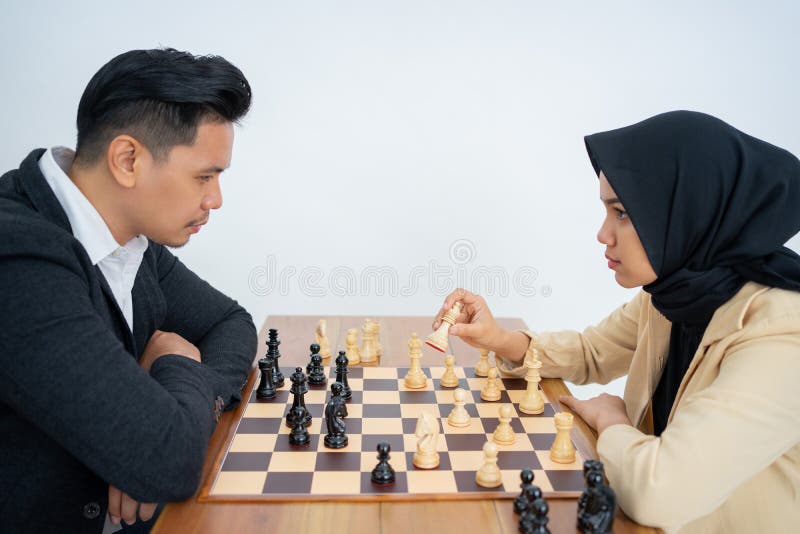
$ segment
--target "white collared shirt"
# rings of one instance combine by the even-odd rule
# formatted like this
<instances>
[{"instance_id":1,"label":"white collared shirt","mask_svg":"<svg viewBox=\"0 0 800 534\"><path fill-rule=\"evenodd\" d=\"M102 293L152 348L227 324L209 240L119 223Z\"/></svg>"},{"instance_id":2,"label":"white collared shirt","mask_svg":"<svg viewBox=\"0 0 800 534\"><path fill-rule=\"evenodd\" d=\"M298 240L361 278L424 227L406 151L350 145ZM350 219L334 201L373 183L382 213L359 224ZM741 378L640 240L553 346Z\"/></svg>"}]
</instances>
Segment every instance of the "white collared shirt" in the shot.
<instances>
[{"instance_id":1,"label":"white collared shirt","mask_svg":"<svg viewBox=\"0 0 800 534\"><path fill-rule=\"evenodd\" d=\"M141 235L135 237L122 246L117 243L107 225L97 210L66 174L75 156L74 151L64 147L54 147L47 150L39 161L39 167L52 190L67 215L73 234L86 250L92 263L99 266L132 333L133 330L132 288L144 253L148 246L148 239Z\"/></svg>"}]
</instances>

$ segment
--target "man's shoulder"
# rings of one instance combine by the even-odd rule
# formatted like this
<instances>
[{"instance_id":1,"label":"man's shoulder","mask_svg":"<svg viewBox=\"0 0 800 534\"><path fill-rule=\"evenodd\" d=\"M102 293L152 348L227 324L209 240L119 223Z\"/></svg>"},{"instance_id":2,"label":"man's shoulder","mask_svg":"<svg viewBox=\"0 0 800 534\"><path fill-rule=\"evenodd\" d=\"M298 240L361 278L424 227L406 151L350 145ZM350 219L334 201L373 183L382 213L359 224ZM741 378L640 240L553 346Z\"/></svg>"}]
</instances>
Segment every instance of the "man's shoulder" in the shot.
<instances>
[{"instance_id":1,"label":"man's shoulder","mask_svg":"<svg viewBox=\"0 0 800 534\"><path fill-rule=\"evenodd\" d=\"M28 268L35 262L39 268L49 263L53 268L66 268L72 271L85 271L91 267L91 263L85 251L76 238L66 229L51 221L31 207L8 197L0 197L0 261L3 261L3 272L17 267Z\"/></svg>"}]
</instances>

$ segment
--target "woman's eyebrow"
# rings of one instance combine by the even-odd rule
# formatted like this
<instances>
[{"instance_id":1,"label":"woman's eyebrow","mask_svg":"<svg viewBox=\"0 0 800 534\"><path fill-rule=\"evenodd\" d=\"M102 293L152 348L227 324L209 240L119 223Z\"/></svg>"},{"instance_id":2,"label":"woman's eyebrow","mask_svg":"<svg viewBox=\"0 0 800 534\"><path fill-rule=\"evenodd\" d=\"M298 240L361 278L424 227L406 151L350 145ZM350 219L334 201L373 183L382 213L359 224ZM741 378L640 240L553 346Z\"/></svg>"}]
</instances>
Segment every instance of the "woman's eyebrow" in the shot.
<instances>
[{"instance_id":1,"label":"woman's eyebrow","mask_svg":"<svg viewBox=\"0 0 800 534\"><path fill-rule=\"evenodd\" d=\"M604 204L609 205L617 203L621 203L619 199L616 197L614 197L606 199L602 197L600 197L601 200Z\"/></svg>"}]
</instances>

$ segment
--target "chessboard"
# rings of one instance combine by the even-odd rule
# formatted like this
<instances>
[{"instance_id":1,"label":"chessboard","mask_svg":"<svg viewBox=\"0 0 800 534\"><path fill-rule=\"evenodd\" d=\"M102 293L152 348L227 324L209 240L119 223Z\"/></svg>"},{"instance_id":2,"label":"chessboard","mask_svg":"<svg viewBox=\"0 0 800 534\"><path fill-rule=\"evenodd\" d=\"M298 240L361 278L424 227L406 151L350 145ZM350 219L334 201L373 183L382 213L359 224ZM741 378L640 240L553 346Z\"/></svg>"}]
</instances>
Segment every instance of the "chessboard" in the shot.
<instances>
[{"instance_id":1,"label":"chessboard","mask_svg":"<svg viewBox=\"0 0 800 534\"><path fill-rule=\"evenodd\" d=\"M308 386L305 403L312 416L310 445L300 447L291 445L288 439L290 430L284 418L292 403L288 380L272 400L256 399L254 382L240 419L214 462L212 483L203 487L198 497L200 501L272 502L327 500L345 501L384 500L453 500L514 497L519 494L521 469L529 468L535 472L534 482L548 498L578 497L584 488L583 458L578 450L574 463L560 464L550 460L549 451L556 435L553 404L546 397L544 413L537 415L525 414L518 409L527 385L524 379L503 377L497 381L502 393L499 402L486 402L479 397L486 379L475 376L473 367L454 367L460 386L468 392L466 408L471 417L470 426L458 428L448 425L446 419L453 407L453 388L444 388L438 383L446 367L423 367L428 380L426 388L414 390L405 387L403 380L409 368L391 367L350 366L348 377L353 396L348 402L346 423L349 442L345 449L327 449L322 442L325 432L323 414L335 376L335 369L328 366L326 372L329 379L326 386ZM513 405L512 424L516 437L514 445L499 445L498 465L504 481L499 488L490 489L476 485L475 476L483 461L482 448L499 424L499 409L504 403ZM412 462L417 440L414 434L418 417L424 410L438 418L440 427L438 446L440 466L431 470L417 469ZM396 481L390 485L373 485L369 475L377 463L376 447L382 441L391 445L390 463L396 472ZM295 369L281 366L282 371L288 378Z\"/></svg>"}]
</instances>

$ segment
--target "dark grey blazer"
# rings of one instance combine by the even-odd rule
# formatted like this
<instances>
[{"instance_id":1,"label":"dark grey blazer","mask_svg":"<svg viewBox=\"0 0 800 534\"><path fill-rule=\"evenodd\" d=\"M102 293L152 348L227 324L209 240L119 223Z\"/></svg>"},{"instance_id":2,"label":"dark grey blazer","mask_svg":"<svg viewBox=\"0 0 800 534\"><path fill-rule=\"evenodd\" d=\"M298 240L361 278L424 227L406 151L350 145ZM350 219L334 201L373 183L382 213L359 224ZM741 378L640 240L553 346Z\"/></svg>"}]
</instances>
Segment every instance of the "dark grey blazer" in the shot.
<instances>
[{"instance_id":1,"label":"dark grey blazer","mask_svg":"<svg viewBox=\"0 0 800 534\"><path fill-rule=\"evenodd\" d=\"M237 403L256 351L256 333L251 317L243 308L191 272L163 246L150 242L132 289L134 329L132 334L99 268L94 267L81 244L72 235L68 219L37 166L43 150L35 150L14 170L0 176L0 532L102 532L109 483L142 502L161 502L188 499L197 489L207 446L222 400L228 408ZM203 364L175 354L159 358L148 374L137 365L138 358L155 329L178 333L200 349Z\"/></svg>"}]
</instances>

